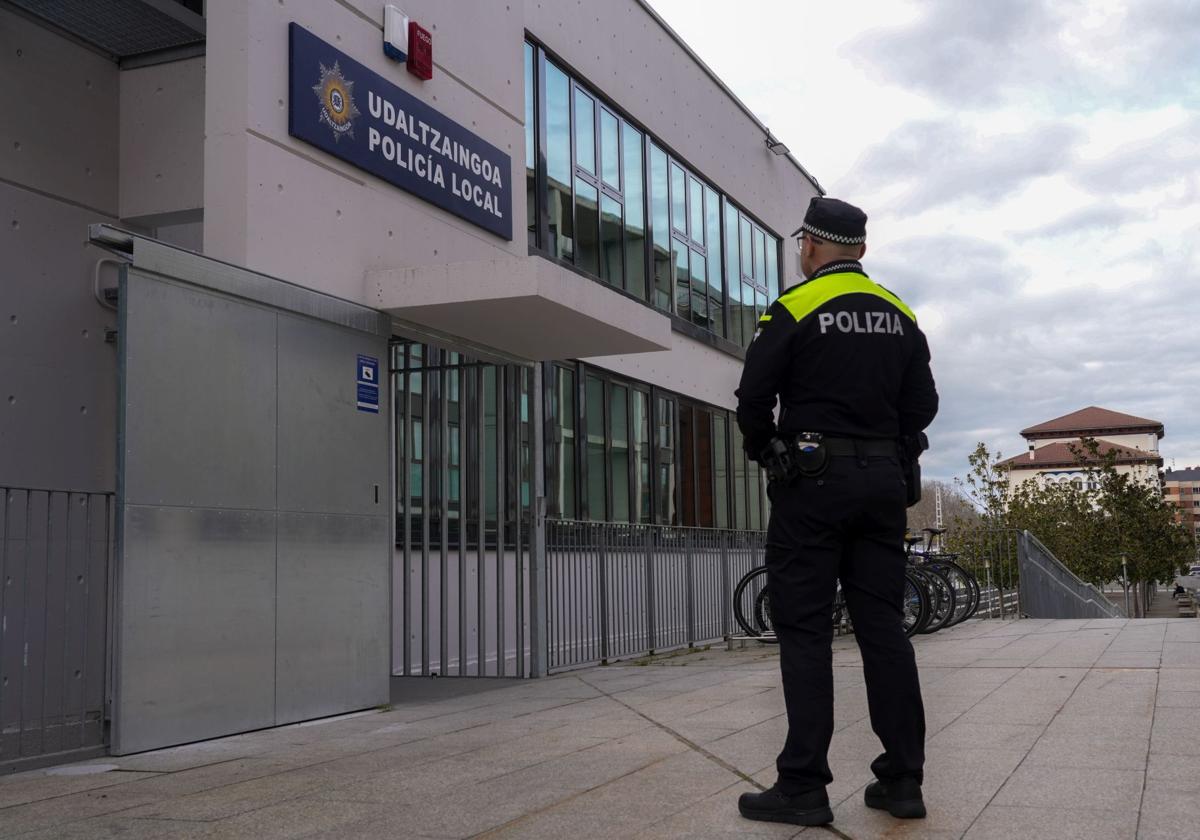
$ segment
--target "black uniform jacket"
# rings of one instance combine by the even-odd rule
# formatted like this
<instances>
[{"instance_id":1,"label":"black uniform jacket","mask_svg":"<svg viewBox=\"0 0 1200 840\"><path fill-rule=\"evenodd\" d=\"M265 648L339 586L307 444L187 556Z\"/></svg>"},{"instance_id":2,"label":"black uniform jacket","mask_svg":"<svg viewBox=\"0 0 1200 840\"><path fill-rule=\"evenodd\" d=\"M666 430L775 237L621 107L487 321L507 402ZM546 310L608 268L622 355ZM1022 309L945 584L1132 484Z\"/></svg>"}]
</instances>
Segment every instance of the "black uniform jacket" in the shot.
<instances>
[{"instance_id":1,"label":"black uniform jacket","mask_svg":"<svg viewBox=\"0 0 1200 840\"><path fill-rule=\"evenodd\" d=\"M937 412L938 398L931 372L929 346L910 309L897 297L869 279L857 261L841 261L821 267L810 280L786 290L760 319L756 335L749 346L738 392L737 417L749 455L756 458L777 431L773 413L778 394L782 405L778 431L785 435L817 431L828 436L871 439L895 439L925 430Z\"/></svg>"}]
</instances>

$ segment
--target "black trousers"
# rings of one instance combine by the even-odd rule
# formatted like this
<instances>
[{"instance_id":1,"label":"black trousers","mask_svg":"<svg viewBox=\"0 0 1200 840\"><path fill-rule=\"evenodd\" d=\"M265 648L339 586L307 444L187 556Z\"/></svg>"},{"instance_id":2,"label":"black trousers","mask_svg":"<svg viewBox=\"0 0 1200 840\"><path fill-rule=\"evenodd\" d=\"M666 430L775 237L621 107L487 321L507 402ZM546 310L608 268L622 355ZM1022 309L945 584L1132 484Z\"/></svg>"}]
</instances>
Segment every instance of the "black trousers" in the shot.
<instances>
[{"instance_id":1,"label":"black trousers","mask_svg":"<svg viewBox=\"0 0 1200 840\"><path fill-rule=\"evenodd\" d=\"M832 780L827 755L833 733L832 606L839 578L862 658L872 727L885 750L870 766L880 780L911 777L921 781L924 758L924 712L913 648L903 632L905 490L897 458L835 456L821 478L801 478L790 485L773 485L768 489L772 502L766 554L772 619L779 641L783 687L788 719L788 738L777 760L778 787L789 794L823 787Z\"/></svg>"}]
</instances>

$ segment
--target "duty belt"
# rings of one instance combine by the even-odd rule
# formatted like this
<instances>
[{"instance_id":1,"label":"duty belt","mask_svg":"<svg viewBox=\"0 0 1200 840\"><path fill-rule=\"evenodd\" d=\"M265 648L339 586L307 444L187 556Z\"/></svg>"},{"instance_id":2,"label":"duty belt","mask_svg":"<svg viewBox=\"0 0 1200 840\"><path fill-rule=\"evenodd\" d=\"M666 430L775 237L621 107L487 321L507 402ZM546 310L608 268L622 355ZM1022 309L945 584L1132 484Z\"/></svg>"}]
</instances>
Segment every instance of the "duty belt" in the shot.
<instances>
[{"instance_id":1,"label":"duty belt","mask_svg":"<svg viewBox=\"0 0 1200 840\"><path fill-rule=\"evenodd\" d=\"M831 456L884 457L895 457L899 454L896 440L882 439L856 439L824 436L822 442Z\"/></svg>"}]
</instances>

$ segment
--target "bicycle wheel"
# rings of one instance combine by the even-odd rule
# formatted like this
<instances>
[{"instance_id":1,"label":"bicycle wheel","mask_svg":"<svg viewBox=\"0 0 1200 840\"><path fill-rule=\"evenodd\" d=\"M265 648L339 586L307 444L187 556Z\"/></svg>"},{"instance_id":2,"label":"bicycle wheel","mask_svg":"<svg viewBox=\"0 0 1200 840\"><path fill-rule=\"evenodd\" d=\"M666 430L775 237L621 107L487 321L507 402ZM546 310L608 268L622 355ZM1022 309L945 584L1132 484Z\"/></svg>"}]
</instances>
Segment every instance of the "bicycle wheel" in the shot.
<instances>
[{"instance_id":1,"label":"bicycle wheel","mask_svg":"<svg viewBox=\"0 0 1200 840\"><path fill-rule=\"evenodd\" d=\"M929 607L929 602L925 583L910 569L905 571L905 586L902 606L903 610L903 624L905 635L910 637L916 633L920 627L928 621Z\"/></svg>"},{"instance_id":2,"label":"bicycle wheel","mask_svg":"<svg viewBox=\"0 0 1200 840\"><path fill-rule=\"evenodd\" d=\"M761 636L761 641L769 643L777 643L774 633L773 621L771 612L770 591L769 586L764 586L754 600L754 614L755 624L763 634L770 634L770 636Z\"/></svg>"},{"instance_id":3,"label":"bicycle wheel","mask_svg":"<svg viewBox=\"0 0 1200 840\"><path fill-rule=\"evenodd\" d=\"M971 578L967 573L955 564L943 560L930 564L930 568L944 576L949 582L954 592L955 598L955 606L953 615L942 627L951 627L965 620L971 612L976 597L971 585Z\"/></svg>"},{"instance_id":4,"label":"bicycle wheel","mask_svg":"<svg viewBox=\"0 0 1200 840\"><path fill-rule=\"evenodd\" d=\"M955 614L955 592L952 585L945 575L931 567L923 567L922 570L931 584L930 592L931 596L930 608L931 618L924 628L920 632L928 634L942 629Z\"/></svg>"},{"instance_id":5,"label":"bicycle wheel","mask_svg":"<svg viewBox=\"0 0 1200 840\"><path fill-rule=\"evenodd\" d=\"M764 631L759 628L755 615L757 599L761 593L766 591L766 566L753 569L742 577L734 589L733 598L733 611L736 622L747 635L756 637L762 635Z\"/></svg>"}]
</instances>

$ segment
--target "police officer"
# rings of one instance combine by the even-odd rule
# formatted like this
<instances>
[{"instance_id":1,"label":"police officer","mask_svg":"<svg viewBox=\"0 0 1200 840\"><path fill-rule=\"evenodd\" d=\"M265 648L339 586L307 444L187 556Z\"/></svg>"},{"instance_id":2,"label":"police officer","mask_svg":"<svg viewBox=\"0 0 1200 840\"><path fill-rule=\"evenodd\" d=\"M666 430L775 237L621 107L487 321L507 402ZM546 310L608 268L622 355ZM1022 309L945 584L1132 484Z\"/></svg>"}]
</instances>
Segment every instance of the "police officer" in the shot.
<instances>
[{"instance_id":1,"label":"police officer","mask_svg":"<svg viewBox=\"0 0 1200 840\"><path fill-rule=\"evenodd\" d=\"M900 817L923 817L924 712L913 650L902 629L906 489L898 442L920 433L935 417L938 402L927 343L911 310L896 295L869 279L860 261L865 252L866 213L838 199L813 197L800 230L802 283L786 290L761 318L749 348L738 392L737 416L748 454L768 467L771 508L766 551L772 620L779 644L789 734L777 761L778 782L764 793L742 794L738 807L745 818L816 826L833 821L825 787L833 778L826 758L833 731L832 604L839 579L861 652L872 726L885 751L870 765L878 780L866 788L866 804ZM781 405L778 426L772 416L778 394Z\"/></svg>"}]
</instances>

